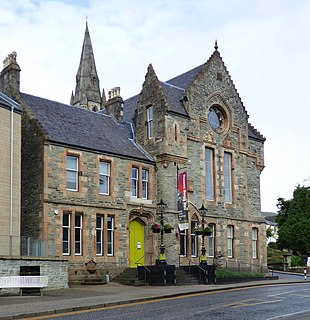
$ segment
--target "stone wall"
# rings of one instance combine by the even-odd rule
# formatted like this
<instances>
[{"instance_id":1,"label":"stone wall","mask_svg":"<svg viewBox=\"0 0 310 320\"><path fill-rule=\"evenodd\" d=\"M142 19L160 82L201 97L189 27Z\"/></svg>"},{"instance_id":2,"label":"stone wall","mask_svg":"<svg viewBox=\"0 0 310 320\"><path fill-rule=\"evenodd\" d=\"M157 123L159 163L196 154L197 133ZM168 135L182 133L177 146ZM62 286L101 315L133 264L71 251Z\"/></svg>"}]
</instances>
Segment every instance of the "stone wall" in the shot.
<instances>
[{"instance_id":1,"label":"stone wall","mask_svg":"<svg viewBox=\"0 0 310 320\"><path fill-rule=\"evenodd\" d=\"M51 259L39 258L28 258L21 257L11 258L13 257L0 256L0 276L16 276L20 274L20 266L40 266L40 275L44 275L49 277L48 286L43 290L59 289L68 288L68 261L65 259L59 259L55 258ZM17 294L20 289L0 289L0 295L11 293Z\"/></svg>"},{"instance_id":2,"label":"stone wall","mask_svg":"<svg viewBox=\"0 0 310 320\"><path fill-rule=\"evenodd\" d=\"M75 283L83 281L85 274L85 263L92 259L96 261L98 268L98 278L102 277L107 271L113 276L128 266L130 253L129 248L129 226L130 220L136 217L130 213L135 212L141 216L140 211L146 211L155 214L156 194L156 182L154 165L111 156L103 155L98 153L50 144L46 142L44 148L44 177L42 190L44 190L42 198L34 197L39 205L33 227L41 226L39 239L55 240L56 256L63 256L62 247L63 233L62 235L63 213L68 211L71 215L71 254L64 256L70 261L69 276L70 282ZM135 198L131 197L131 170L132 166L138 167L141 174L142 168L149 170L149 199ZM66 158L68 154L77 156L79 160L79 186L78 191L66 191ZM99 194L99 161L108 161L111 166L110 195ZM82 254L74 254L74 218L77 213L83 215L82 238ZM104 255L96 255L96 215L104 216ZM114 252L112 256L107 255L107 240L106 229L108 215L115 218L114 235ZM146 248L154 248L152 237L146 237ZM41 188L39 179L33 188ZM40 153L36 153L39 161ZM146 228L150 228L147 221Z\"/></svg>"},{"instance_id":3,"label":"stone wall","mask_svg":"<svg viewBox=\"0 0 310 320\"><path fill-rule=\"evenodd\" d=\"M187 171L189 184L189 217L196 215L201 220L198 209L203 203L208 209L206 222L216 224L215 250L221 252L227 260L227 225L234 225L234 261L244 261L245 263L266 265L266 241L264 220L261 215L260 182L260 174L264 167L264 139L256 139L249 135L249 127L255 132L254 128L248 123L248 115L236 89L217 50L205 65L183 94L187 97L187 109L190 117L170 112L169 99L164 95L162 85L158 80L153 68L149 66L135 115L136 134L138 142L157 160L157 193L158 199L163 199L168 205L165 215L169 222L177 227L177 174L176 163L183 171ZM210 201L206 200L206 170L205 148L212 148L214 152L214 200ZM225 152L231 153L231 179L232 199L231 203L225 203L224 168L224 156ZM179 248L178 244L179 238L175 235L166 240L167 259L169 263L178 263ZM214 130L208 121L208 112L215 105L223 111L224 116L222 120L223 124L220 130ZM154 139L147 139L146 111L151 104L154 110ZM258 259L252 259L252 228L257 228L259 232ZM187 258L192 259L190 252L190 244L188 243ZM191 235L186 235L189 243ZM200 249L201 238L198 245Z\"/></svg>"},{"instance_id":4,"label":"stone wall","mask_svg":"<svg viewBox=\"0 0 310 320\"><path fill-rule=\"evenodd\" d=\"M43 153L44 133L38 122L24 106L24 111L22 121L22 181L21 190L22 194L21 211L22 211L21 218L21 235L36 238L41 238L42 226L42 213L43 205L42 201L43 187Z\"/></svg>"}]
</instances>

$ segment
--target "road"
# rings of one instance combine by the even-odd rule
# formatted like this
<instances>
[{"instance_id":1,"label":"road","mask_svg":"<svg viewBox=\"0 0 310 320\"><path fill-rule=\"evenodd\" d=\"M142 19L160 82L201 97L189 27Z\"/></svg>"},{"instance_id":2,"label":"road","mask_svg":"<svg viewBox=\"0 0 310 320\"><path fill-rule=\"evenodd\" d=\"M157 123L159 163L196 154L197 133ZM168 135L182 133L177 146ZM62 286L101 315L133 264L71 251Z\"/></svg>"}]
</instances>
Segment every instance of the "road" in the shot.
<instances>
[{"instance_id":1,"label":"road","mask_svg":"<svg viewBox=\"0 0 310 320\"><path fill-rule=\"evenodd\" d=\"M175 298L158 299L150 302L134 303L121 306L116 306L92 310L73 312L68 314L39 317L35 319L80 320L84 320L88 319L97 320L148 320L163 319L172 320L176 319L181 320L186 320L190 319L199 320L205 319L218 320L274 320L278 319L293 320L310 319L310 282L286 285L272 285L233 289L222 291L216 291L205 293L193 294Z\"/></svg>"}]
</instances>

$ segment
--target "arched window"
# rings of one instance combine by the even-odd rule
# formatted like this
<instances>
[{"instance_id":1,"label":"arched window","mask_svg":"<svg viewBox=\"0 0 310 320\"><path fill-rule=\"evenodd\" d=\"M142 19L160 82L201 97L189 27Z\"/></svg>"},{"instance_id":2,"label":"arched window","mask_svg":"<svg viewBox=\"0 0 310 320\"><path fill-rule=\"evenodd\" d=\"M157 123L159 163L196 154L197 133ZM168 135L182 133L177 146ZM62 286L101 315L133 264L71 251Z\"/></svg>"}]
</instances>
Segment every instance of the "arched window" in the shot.
<instances>
[{"instance_id":1,"label":"arched window","mask_svg":"<svg viewBox=\"0 0 310 320\"><path fill-rule=\"evenodd\" d=\"M256 228L252 228L252 257L253 259L257 259L258 257L258 229Z\"/></svg>"},{"instance_id":2,"label":"arched window","mask_svg":"<svg viewBox=\"0 0 310 320\"><path fill-rule=\"evenodd\" d=\"M230 225L228 225L227 228L227 254L228 258L233 258L234 254L234 226Z\"/></svg>"},{"instance_id":3,"label":"arched window","mask_svg":"<svg viewBox=\"0 0 310 320\"><path fill-rule=\"evenodd\" d=\"M215 255L215 224L209 224L209 226L212 232L210 236L208 238L209 242L209 246L208 255L210 257L214 257Z\"/></svg>"},{"instance_id":4,"label":"arched window","mask_svg":"<svg viewBox=\"0 0 310 320\"><path fill-rule=\"evenodd\" d=\"M176 124L174 124L174 141L177 142L178 140L178 129Z\"/></svg>"},{"instance_id":5,"label":"arched window","mask_svg":"<svg viewBox=\"0 0 310 320\"><path fill-rule=\"evenodd\" d=\"M196 216L193 216L191 220L191 240L190 238L191 244L191 256L193 257L197 257L198 255L198 238L196 234L195 233L195 229L198 225L198 220Z\"/></svg>"}]
</instances>

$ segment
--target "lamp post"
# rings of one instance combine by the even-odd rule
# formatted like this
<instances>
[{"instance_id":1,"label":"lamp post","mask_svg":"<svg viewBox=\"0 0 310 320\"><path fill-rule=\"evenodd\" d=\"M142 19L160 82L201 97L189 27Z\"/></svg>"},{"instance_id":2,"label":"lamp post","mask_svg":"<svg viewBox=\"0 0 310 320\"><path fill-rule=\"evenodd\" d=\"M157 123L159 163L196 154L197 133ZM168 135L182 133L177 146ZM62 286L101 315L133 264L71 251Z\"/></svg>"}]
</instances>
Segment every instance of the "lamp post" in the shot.
<instances>
[{"instance_id":1,"label":"lamp post","mask_svg":"<svg viewBox=\"0 0 310 320\"><path fill-rule=\"evenodd\" d=\"M159 264L167 264L166 260L165 251L165 247L163 239L164 229L163 214L165 210L167 205L163 202L162 198L159 203L157 205L158 211L160 214L160 223L161 227L160 234L160 251L159 260Z\"/></svg>"},{"instance_id":2,"label":"lamp post","mask_svg":"<svg viewBox=\"0 0 310 320\"><path fill-rule=\"evenodd\" d=\"M206 253L205 240L205 233L203 233L202 236L201 252L201 256L200 263L202 265L206 265L207 263ZM203 204L199 210L200 214L202 218L202 227L204 230L205 226L205 220L206 214L208 210L205 208Z\"/></svg>"}]
</instances>

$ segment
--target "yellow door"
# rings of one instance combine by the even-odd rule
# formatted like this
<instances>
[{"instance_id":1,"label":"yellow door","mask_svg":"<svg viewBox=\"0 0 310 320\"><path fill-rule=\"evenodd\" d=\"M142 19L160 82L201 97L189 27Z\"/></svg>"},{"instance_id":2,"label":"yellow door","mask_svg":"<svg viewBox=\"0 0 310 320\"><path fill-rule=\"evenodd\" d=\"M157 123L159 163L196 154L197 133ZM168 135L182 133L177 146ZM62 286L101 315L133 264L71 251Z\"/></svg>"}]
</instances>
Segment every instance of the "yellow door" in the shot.
<instances>
[{"instance_id":1,"label":"yellow door","mask_svg":"<svg viewBox=\"0 0 310 320\"><path fill-rule=\"evenodd\" d=\"M140 264L144 265L144 224L139 220L137 219L130 222L130 267L137 267L137 265L142 265ZM136 264L136 262L139 262L139 264Z\"/></svg>"}]
</instances>

